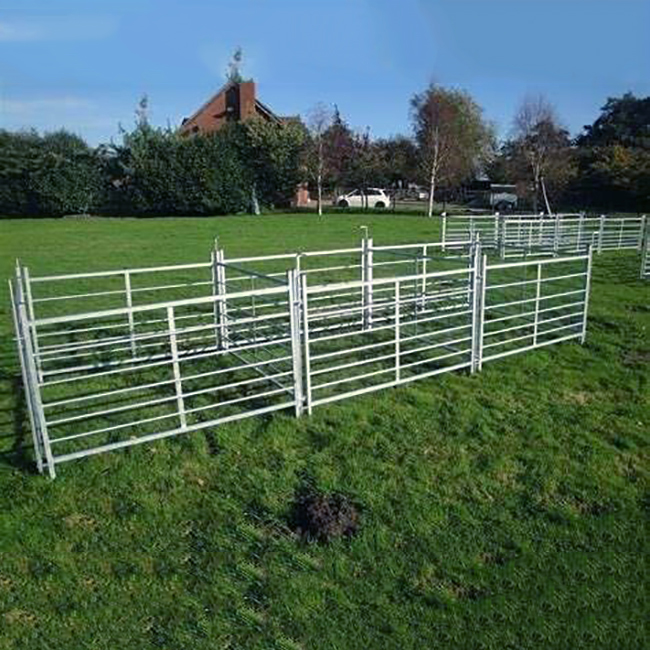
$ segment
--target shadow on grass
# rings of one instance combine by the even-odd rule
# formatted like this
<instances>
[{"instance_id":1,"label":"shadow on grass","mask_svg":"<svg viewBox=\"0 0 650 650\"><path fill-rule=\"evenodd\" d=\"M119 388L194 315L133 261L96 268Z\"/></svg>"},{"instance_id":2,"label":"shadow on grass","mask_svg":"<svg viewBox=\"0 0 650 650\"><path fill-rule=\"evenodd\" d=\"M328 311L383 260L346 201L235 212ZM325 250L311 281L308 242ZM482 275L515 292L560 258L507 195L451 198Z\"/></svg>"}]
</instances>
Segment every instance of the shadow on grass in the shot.
<instances>
[{"instance_id":1,"label":"shadow on grass","mask_svg":"<svg viewBox=\"0 0 650 650\"><path fill-rule=\"evenodd\" d=\"M6 382L10 386L14 404L13 408L0 411L3 414L11 414L11 419L5 423L12 426L12 431L6 435L0 435L0 439L5 438L13 438L13 442L8 450L0 452L0 470L7 470L18 469L30 473L36 473L36 468L31 456L30 450L31 446L28 442L28 432L25 426L25 422L27 415L25 396L22 380L20 374L11 374L0 370L0 381Z\"/></svg>"}]
</instances>

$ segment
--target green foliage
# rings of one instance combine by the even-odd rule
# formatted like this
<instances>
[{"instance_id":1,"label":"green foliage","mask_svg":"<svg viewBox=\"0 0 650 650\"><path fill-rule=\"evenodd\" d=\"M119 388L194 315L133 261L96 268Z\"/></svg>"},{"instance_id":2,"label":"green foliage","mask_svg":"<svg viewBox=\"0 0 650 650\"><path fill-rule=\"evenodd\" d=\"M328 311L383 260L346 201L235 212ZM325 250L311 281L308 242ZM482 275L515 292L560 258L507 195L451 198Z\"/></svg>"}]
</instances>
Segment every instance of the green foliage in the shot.
<instances>
[{"instance_id":1,"label":"green foliage","mask_svg":"<svg viewBox=\"0 0 650 650\"><path fill-rule=\"evenodd\" d=\"M168 130L155 129L141 122L132 133L125 133L123 144L106 150L103 157L111 192L112 207L119 211L145 215L168 214L221 214L241 211L247 207L250 195L250 175L243 165L236 142L226 131L199 137L184 137Z\"/></svg>"},{"instance_id":2,"label":"green foliage","mask_svg":"<svg viewBox=\"0 0 650 650\"><path fill-rule=\"evenodd\" d=\"M18 133L0 132L0 215L59 215L91 212L129 215L203 215L234 213L250 209L253 186L261 203L269 207L288 206L301 179L300 153L305 137L304 128L298 123L270 123L259 120L230 125L213 134L190 137L184 137L169 129L160 129L150 126L147 119L147 101L145 97L140 102L134 131L123 133L123 142L118 145L103 145L92 151L79 137L62 131L41 136L34 132Z\"/></svg>"},{"instance_id":3,"label":"green foliage","mask_svg":"<svg viewBox=\"0 0 650 650\"><path fill-rule=\"evenodd\" d=\"M650 97L637 98L629 92L619 98L609 98L603 107L601 114L592 125L585 126L584 133L576 139L579 154L580 174L575 185L575 193L583 203L610 208L629 209L640 211L650 209Z\"/></svg>"},{"instance_id":4,"label":"green foliage","mask_svg":"<svg viewBox=\"0 0 650 650\"><path fill-rule=\"evenodd\" d=\"M577 139L577 144L582 147L599 147L617 145L646 149L650 149L650 97L638 98L631 93L627 93L619 98L609 98L601 110L601 114L592 125L586 125L583 133Z\"/></svg>"},{"instance_id":5,"label":"green foliage","mask_svg":"<svg viewBox=\"0 0 650 650\"><path fill-rule=\"evenodd\" d=\"M291 121L280 123L266 121L260 118L255 118L242 123L230 125L227 129L228 135L236 144L239 154L241 166L245 168L255 186L257 197L262 204L271 207L288 207L303 176L301 168L301 152L308 137L304 127L300 121Z\"/></svg>"},{"instance_id":6,"label":"green foliage","mask_svg":"<svg viewBox=\"0 0 650 650\"><path fill-rule=\"evenodd\" d=\"M77 213L87 213L96 206L101 187L101 177L95 154L79 136L62 131L39 136L36 132L12 133L1 131L0 139L0 213L8 215L42 215L55 216Z\"/></svg>"},{"instance_id":7,"label":"green foliage","mask_svg":"<svg viewBox=\"0 0 650 650\"><path fill-rule=\"evenodd\" d=\"M458 187L462 182L471 178L480 170L491 156L495 139L493 127L484 120L482 109L466 91L454 89L447 89L432 83L426 90L413 96L411 103L411 111L414 136L418 146L421 169L421 178L431 187L431 202L434 195L436 186L443 182L449 188Z\"/></svg>"},{"instance_id":8,"label":"green foliage","mask_svg":"<svg viewBox=\"0 0 650 650\"><path fill-rule=\"evenodd\" d=\"M532 204L536 212L540 189L539 184L542 178L548 194L552 202L561 201L569 190L577 174L576 155L567 131L548 119L544 119L530 127L526 134L505 142L500 151L499 160L493 163L489 169L494 171L497 178L501 172L505 180L518 184L518 195ZM496 182L496 178L489 177Z\"/></svg>"},{"instance_id":9,"label":"green foliage","mask_svg":"<svg viewBox=\"0 0 650 650\"><path fill-rule=\"evenodd\" d=\"M355 135L341 115L339 109L335 105L331 123L323 135L323 142L325 169L326 174L324 184L337 190L341 188L352 188L353 183L351 177L356 151Z\"/></svg>"}]
</instances>

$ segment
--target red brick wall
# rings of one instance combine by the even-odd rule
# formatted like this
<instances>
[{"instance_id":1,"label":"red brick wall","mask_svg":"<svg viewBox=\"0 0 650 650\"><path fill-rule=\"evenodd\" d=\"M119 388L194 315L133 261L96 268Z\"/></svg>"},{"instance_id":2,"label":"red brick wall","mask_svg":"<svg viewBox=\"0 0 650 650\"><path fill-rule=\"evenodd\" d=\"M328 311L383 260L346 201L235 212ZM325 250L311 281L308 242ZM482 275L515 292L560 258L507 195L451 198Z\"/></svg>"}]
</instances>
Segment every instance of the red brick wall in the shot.
<instances>
[{"instance_id":1,"label":"red brick wall","mask_svg":"<svg viewBox=\"0 0 650 650\"><path fill-rule=\"evenodd\" d=\"M256 98L256 89L255 82L251 81L239 83L239 94L240 114L238 119L243 120L256 116L255 104Z\"/></svg>"}]
</instances>

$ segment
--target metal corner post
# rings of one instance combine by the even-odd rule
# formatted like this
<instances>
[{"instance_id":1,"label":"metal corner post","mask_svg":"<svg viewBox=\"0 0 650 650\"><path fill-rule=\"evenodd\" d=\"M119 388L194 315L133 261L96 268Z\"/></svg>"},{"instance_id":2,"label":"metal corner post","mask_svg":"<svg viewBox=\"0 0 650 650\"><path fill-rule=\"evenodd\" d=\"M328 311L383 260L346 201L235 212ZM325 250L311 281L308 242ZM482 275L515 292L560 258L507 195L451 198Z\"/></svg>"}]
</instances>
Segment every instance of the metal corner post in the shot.
<instances>
[{"instance_id":1,"label":"metal corner post","mask_svg":"<svg viewBox=\"0 0 650 650\"><path fill-rule=\"evenodd\" d=\"M222 249L215 249L211 255L212 267L213 295L215 299L214 308L214 314L217 338L217 348L225 350L229 348L228 316L227 315L227 295L226 275L224 259L224 253Z\"/></svg>"},{"instance_id":2,"label":"metal corner post","mask_svg":"<svg viewBox=\"0 0 650 650\"><path fill-rule=\"evenodd\" d=\"M47 468L50 477L55 478L56 474L55 465L48 433L40 392L40 385L35 360L35 352L32 342L32 335L22 286L21 286L19 273L15 287L17 294L17 310L16 315L20 331L21 347L24 358L26 383L25 389L30 395L29 399L35 425L33 432L38 465L38 457L41 456L40 471L43 467L42 460ZM38 448L40 442L40 453Z\"/></svg>"},{"instance_id":3,"label":"metal corner post","mask_svg":"<svg viewBox=\"0 0 650 650\"><path fill-rule=\"evenodd\" d=\"M293 374L295 409L296 418L302 415L304 407L302 354L301 339L301 294L299 282L299 275L295 269L289 269L287 273L288 299L291 348Z\"/></svg>"},{"instance_id":4,"label":"metal corner post","mask_svg":"<svg viewBox=\"0 0 650 650\"><path fill-rule=\"evenodd\" d=\"M307 414L311 415L313 410L312 401L311 372L310 346L309 327L308 287L307 280L307 275L303 273L300 277L300 298L302 313L302 334L303 356L305 383L305 395Z\"/></svg>"},{"instance_id":5,"label":"metal corner post","mask_svg":"<svg viewBox=\"0 0 650 650\"><path fill-rule=\"evenodd\" d=\"M442 245L441 249L443 252L446 250L446 246L447 224L447 217L446 213L442 213Z\"/></svg>"},{"instance_id":6,"label":"metal corner post","mask_svg":"<svg viewBox=\"0 0 650 650\"><path fill-rule=\"evenodd\" d=\"M590 297L591 281L593 258L593 250L592 246L588 246L588 254L586 274L585 292L584 309L582 330L581 339L581 344L584 344L586 340L588 316L589 301Z\"/></svg>"},{"instance_id":7,"label":"metal corner post","mask_svg":"<svg viewBox=\"0 0 650 650\"><path fill-rule=\"evenodd\" d=\"M128 310L127 314L127 318L130 340L131 353L134 358L137 356L137 351L135 337L135 322L132 309L133 305L131 283L131 276L128 270L124 272L125 298L126 306Z\"/></svg>"},{"instance_id":8,"label":"metal corner post","mask_svg":"<svg viewBox=\"0 0 650 650\"><path fill-rule=\"evenodd\" d=\"M362 289L363 323L364 329L372 329L373 291L373 239L367 236L367 230L362 242L362 275L364 284Z\"/></svg>"},{"instance_id":9,"label":"metal corner post","mask_svg":"<svg viewBox=\"0 0 650 650\"><path fill-rule=\"evenodd\" d=\"M25 344L20 321L18 309L18 302L19 288L14 289L14 280L9 280L8 282L14 328L18 349L21 372L21 376L30 425L36 462L39 473L43 473L43 453L42 444L37 426L37 419L34 410L32 391L29 382L26 361L26 355Z\"/></svg>"},{"instance_id":10,"label":"metal corner post","mask_svg":"<svg viewBox=\"0 0 650 650\"><path fill-rule=\"evenodd\" d=\"M472 374L480 370L481 364L481 346L483 322L482 316L484 307L483 302L484 273L485 269L484 262L486 258L482 254L480 241L473 242L472 267L470 272L472 315L472 335L471 358L470 370Z\"/></svg>"},{"instance_id":11,"label":"metal corner post","mask_svg":"<svg viewBox=\"0 0 650 650\"><path fill-rule=\"evenodd\" d=\"M647 216L644 213L641 217L639 237L637 247L638 251L643 251L645 243L647 247L647 240L650 235L650 229L648 226L649 224Z\"/></svg>"},{"instance_id":12,"label":"metal corner post","mask_svg":"<svg viewBox=\"0 0 650 650\"><path fill-rule=\"evenodd\" d=\"M597 252L600 253L602 252L603 241L605 222L605 215L600 215L599 227L598 234L598 248Z\"/></svg>"}]
</instances>

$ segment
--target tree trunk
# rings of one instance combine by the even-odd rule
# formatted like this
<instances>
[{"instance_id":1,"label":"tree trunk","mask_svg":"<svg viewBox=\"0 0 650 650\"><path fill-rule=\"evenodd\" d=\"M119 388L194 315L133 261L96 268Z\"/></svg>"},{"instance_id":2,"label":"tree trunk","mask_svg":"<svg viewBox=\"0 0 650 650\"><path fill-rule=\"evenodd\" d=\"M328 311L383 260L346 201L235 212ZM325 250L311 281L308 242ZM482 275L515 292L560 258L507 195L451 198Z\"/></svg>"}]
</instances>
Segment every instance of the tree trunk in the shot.
<instances>
[{"instance_id":1,"label":"tree trunk","mask_svg":"<svg viewBox=\"0 0 650 650\"><path fill-rule=\"evenodd\" d=\"M322 216L322 174L319 172L317 180L317 208L318 216Z\"/></svg>"},{"instance_id":2,"label":"tree trunk","mask_svg":"<svg viewBox=\"0 0 650 650\"><path fill-rule=\"evenodd\" d=\"M430 187L428 207L428 217L432 217L434 200L436 180L436 170L434 165L431 170L430 183Z\"/></svg>"},{"instance_id":3,"label":"tree trunk","mask_svg":"<svg viewBox=\"0 0 650 650\"><path fill-rule=\"evenodd\" d=\"M547 212L550 217L552 213L551 209L546 190L544 179L542 176L540 179L543 196L545 203Z\"/></svg>"}]
</instances>

